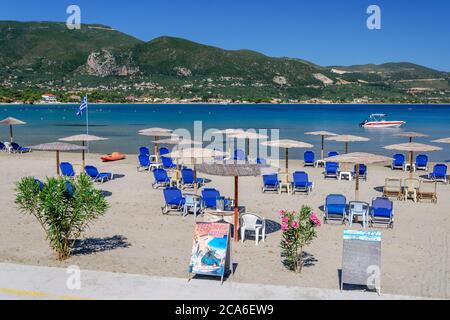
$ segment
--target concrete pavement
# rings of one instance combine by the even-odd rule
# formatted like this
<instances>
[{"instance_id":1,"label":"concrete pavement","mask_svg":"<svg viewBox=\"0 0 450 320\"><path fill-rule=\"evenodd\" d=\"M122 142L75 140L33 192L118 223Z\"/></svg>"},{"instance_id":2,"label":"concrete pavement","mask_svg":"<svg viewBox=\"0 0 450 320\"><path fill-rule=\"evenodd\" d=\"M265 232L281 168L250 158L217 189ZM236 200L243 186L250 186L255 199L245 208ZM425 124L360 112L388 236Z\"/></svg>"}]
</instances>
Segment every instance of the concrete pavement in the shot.
<instances>
[{"instance_id":1,"label":"concrete pavement","mask_svg":"<svg viewBox=\"0 0 450 320\"><path fill-rule=\"evenodd\" d=\"M158 277L131 274L80 270L76 268L69 269L0 263L0 299L132 299L153 299L160 300L164 299L179 300L227 300L231 299L243 300L312 299L416 299L416 297L403 296L387 294L378 295L372 292L352 291L341 292L337 290L325 289L237 283L230 277L222 286L219 280L194 279L189 282L185 279L180 278Z\"/></svg>"}]
</instances>

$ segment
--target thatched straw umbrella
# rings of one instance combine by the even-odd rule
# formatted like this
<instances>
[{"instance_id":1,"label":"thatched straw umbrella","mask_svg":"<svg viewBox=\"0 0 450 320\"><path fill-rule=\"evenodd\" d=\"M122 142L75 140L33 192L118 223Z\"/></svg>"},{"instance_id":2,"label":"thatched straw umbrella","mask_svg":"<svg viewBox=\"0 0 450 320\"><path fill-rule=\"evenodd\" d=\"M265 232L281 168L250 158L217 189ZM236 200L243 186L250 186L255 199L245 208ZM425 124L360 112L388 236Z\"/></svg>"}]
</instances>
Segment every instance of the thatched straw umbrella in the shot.
<instances>
[{"instance_id":1,"label":"thatched straw umbrella","mask_svg":"<svg viewBox=\"0 0 450 320\"><path fill-rule=\"evenodd\" d=\"M428 135L426 134L421 133L417 132L402 132L397 134L396 135L396 136L403 137L405 137L409 139L409 142L412 142L413 138L419 138L428 137Z\"/></svg>"},{"instance_id":2,"label":"thatched straw umbrella","mask_svg":"<svg viewBox=\"0 0 450 320\"><path fill-rule=\"evenodd\" d=\"M173 134L171 129L159 128L154 127L156 128L150 128L144 129L139 131L139 135L148 136L153 137L154 149L154 153L157 158L159 158L158 145L158 138L161 137L169 137Z\"/></svg>"},{"instance_id":3,"label":"thatched straw umbrella","mask_svg":"<svg viewBox=\"0 0 450 320\"><path fill-rule=\"evenodd\" d=\"M428 135L426 134L421 133L417 132L402 132L395 135L399 137L404 137L408 138L410 143L412 142L413 138L421 138L428 137ZM407 160L410 162L411 164L413 159L412 160L411 158ZM412 155L410 154L409 154L410 156Z\"/></svg>"},{"instance_id":4,"label":"thatched straw umbrella","mask_svg":"<svg viewBox=\"0 0 450 320\"><path fill-rule=\"evenodd\" d=\"M231 135L237 134L245 132L245 131L241 129L237 129L230 128L226 129L220 130L213 132L213 135L225 135L225 140L223 141L225 144L226 145ZM231 151L229 147L228 149L228 153L231 153ZM226 147L223 149L225 152Z\"/></svg>"},{"instance_id":5,"label":"thatched straw umbrella","mask_svg":"<svg viewBox=\"0 0 450 320\"><path fill-rule=\"evenodd\" d=\"M345 146L345 153L348 153L348 146L349 142L363 142L371 140L368 138L352 135L337 135L335 136L331 136L326 138L326 140L341 142L344 142Z\"/></svg>"},{"instance_id":6,"label":"thatched straw umbrella","mask_svg":"<svg viewBox=\"0 0 450 320\"><path fill-rule=\"evenodd\" d=\"M410 174L412 177L413 169L413 156L414 152L429 152L438 151L442 150L442 148L431 145L423 144L421 143L409 142L407 143L397 144L386 146L383 148L390 150L406 151L409 152L410 156L409 155L410 161Z\"/></svg>"},{"instance_id":7,"label":"thatched straw umbrella","mask_svg":"<svg viewBox=\"0 0 450 320\"><path fill-rule=\"evenodd\" d=\"M359 184L359 174L360 164L365 164L365 165L377 163L388 162L393 159L385 156L367 153L361 152L355 152L353 153L349 153L335 156L324 159L326 161L344 163L349 163L356 164L356 168L355 195L355 199L358 200Z\"/></svg>"},{"instance_id":8,"label":"thatched straw umbrella","mask_svg":"<svg viewBox=\"0 0 450 320\"><path fill-rule=\"evenodd\" d=\"M304 134L310 135L321 136L321 160L325 159L324 158L324 147L325 137L336 136L338 135L336 134L331 132L325 131L315 131L313 132L307 132Z\"/></svg>"},{"instance_id":9,"label":"thatched straw umbrella","mask_svg":"<svg viewBox=\"0 0 450 320\"><path fill-rule=\"evenodd\" d=\"M227 154L223 152L207 148L200 148L183 148L174 151L164 156L170 157L176 159L189 159L192 161L194 173L194 191L197 192L197 169L196 165L198 160L209 160L215 157L221 157Z\"/></svg>"},{"instance_id":10,"label":"thatched straw umbrella","mask_svg":"<svg viewBox=\"0 0 450 320\"><path fill-rule=\"evenodd\" d=\"M238 241L238 234L239 212L239 207L238 203L239 199L239 177L248 176L257 176L261 175L261 169L263 166L256 164L248 164L226 163L221 163L205 164L205 163L198 166L198 171L208 175L221 176L230 176L234 177L234 237L235 241Z\"/></svg>"},{"instance_id":11,"label":"thatched straw umbrella","mask_svg":"<svg viewBox=\"0 0 450 320\"><path fill-rule=\"evenodd\" d=\"M445 138L434 140L431 142L438 143L450 144L450 136L449 138Z\"/></svg>"},{"instance_id":12,"label":"thatched straw umbrella","mask_svg":"<svg viewBox=\"0 0 450 320\"><path fill-rule=\"evenodd\" d=\"M8 117L1 121L0 120L0 125L9 125L10 129L10 141L11 143L14 141L13 138L13 131L12 126L15 125L24 125L27 123L25 122L20 120L12 117Z\"/></svg>"},{"instance_id":13,"label":"thatched straw umbrella","mask_svg":"<svg viewBox=\"0 0 450 320\"><path fill-rule=\"evenodd\" d=\"M250 150L250 143L249 139L253 140L266 139L269 137L267 135L261 134L255 132L251 132L244 131L231 134L229 136L230 138L243 139L245 139L245 148L247 157L249 156Z\"/></svg>"},{"instance_id":14,"label":"thatched straw umbrella","mask_svg":"<svg viewBox=\"0 0 450 320\"><path fill-rule=\"evenodd\" d=\"M101 141L108 140L108 138L99 137L94 135L82 134L78 135L76 135L58 139L59 141L70 142L82 142L82 146L85 147L86 142ZM83 170L85 167L85 151L83 148L82 153L82 164Z\"/></svg>"},{"instance_id":15,"label":"thatched straw umbrella","mask_svg":"<svg viewBox=\"0 0 450 320\"><path fill-rule=\"evenodd\" d=\"M266 145L264 146L283 148L285 149L285 160L286 162L285 165L287 175L289 173L288 169L289 153L289 149L294 148L311 148L314 146L312 145L304 142L293 140L286 139L284 140L278 140L266 142L261 143L261 145Z\"/></svg>"},{"instance_id":16,"label":"thatched straw umbrella","mask_svg":"<svg viewBox=\"0 0 450 320\"><path fill-rule=\"evenodd\" d=\"M180 136L176 135L172 135L171 138L164 139L158 140L158 144L163 144L170 145L181 146L181 148L186 148L187 146L190 148L194 146L201 146L202 142L190 139L191 138L184 138ZM176 179L180 178L179 177L179 158L176 158L176 162L177 168L175 175Z\"/></svg>"},{"instance_id":17,"label":"thatched straw umbrella","mask_svg":"<svg viewBox=\"0 0 450 320\"><path fill-rule=\"evenodd\" d=\"M33 150L44 151L56 151L56 165L57 169L56 171L58 176L60 173L60 152L70 152L77 151L86 150L86 147L62 142L53 142L51 143L47 143L29 147L33 149Z\"/></svg>"}]
</instances>

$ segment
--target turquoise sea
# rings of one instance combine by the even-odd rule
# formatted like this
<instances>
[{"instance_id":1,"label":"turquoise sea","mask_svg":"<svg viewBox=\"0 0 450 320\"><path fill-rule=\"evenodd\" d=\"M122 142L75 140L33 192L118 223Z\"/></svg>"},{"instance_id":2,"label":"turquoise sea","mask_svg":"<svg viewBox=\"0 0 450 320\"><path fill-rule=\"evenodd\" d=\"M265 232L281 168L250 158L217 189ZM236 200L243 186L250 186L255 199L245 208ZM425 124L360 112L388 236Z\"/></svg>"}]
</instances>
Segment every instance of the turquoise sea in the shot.
<instances>
[{"instance_id":1,"label":"turquoise sea","mask_svg":"<svg viewBox=\"0 0 450 320\"><path fill-rule=\"evenodd\" d=\"M416 131L428 134L429 138L422 138L414 141L427 143L435 139L450 136L450 105L267 105L138 105L134 104L108 105L98 105L90 104L89 111L90 133L109 138L110 140L90 144L90 152L109 153L113 151L120 151L126 153L137 153L138 146L145 145L151 146L149 138L136 134L141 129L152 127L165 127L173 129L184 128L192 132L194 121L202 121L204 130L211 128L223 129L228 128L280 129L280 138L298 139L315 145L315 151L320 152L320 138L303 134L308 131L326 130L341 134L351 134L365 136L372 139L368 142L350 143L350 151L365 151L388 155L393 153L382 148L388 144L406 142L405 138L396 137L395 133L403 131ZM0 110L0 119L10 116L26 121L27 125L13 127L15 140L25 146L54 141L62 137L76 134L85 133L85 118L76 116L78 105L1 105ZM386 113L389 120L403 120L407 122L402 129L363 129L358 125L372 113ZM450 145L439 145L445 150L429 154L433 161L445 161L450 159ZM327 142L327 148L342 152L344 148L343 143ZM8 141L9 128L0 126L0 140ZM301 158L304 150L293 150L289 153L291 158Z\"/></svg>"}]
</instances>

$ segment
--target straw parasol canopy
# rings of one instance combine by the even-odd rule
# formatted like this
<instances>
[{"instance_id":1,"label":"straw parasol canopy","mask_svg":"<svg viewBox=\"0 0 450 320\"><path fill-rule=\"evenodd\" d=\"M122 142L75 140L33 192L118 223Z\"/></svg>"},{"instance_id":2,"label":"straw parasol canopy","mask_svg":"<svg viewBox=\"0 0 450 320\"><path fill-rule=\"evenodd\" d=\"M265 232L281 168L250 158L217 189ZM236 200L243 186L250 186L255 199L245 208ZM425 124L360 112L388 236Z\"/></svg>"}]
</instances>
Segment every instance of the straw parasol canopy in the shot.
<instances>
[{"instance_id":1,"label":"straw parasol canopy","mask_svg":"<svg viewBox=\"0 0 450 320\"><path fill-rule=\"evenodd\" d=\"M208 148L203 148L196 147L192 148L181 148L163 156L172 158L177 159L177 169L178 167L178 159L191 159L194 169L194 191L197 192L197 168L196 166L197 160L211 159L215 157L221 157L226 155L226 153Z\"/></svg>"},{"instance_id":2,"label":"straw parasol canopy","mask_svg":"<svg viewBox=\"0 0 450 320\"><path fill-rule=\"evenodd\" d=\"M158 157L159 154L158 149L158 138L161 137L168 137L172 135L172 130L170 129L154 127L155 128L151 128L143 129L139 131L139 135L148 136L153 137L154 149L154 154Z\"/></svg>"},{"instance_id":3,"label":"straw parasol canopy","mask_svg":"<svg viewBox=\"0 0 450 320\"><path fill-rule=\"evenodd\" d=\"M324 159L326 161L336 162L343 163L351 163L356 164L356 168L355 172L356 176L355 183L355 198L358 199L359 183L359 169L360 164L366 164L366 165L370 164L388 162L392 160L392 158L381 155L374 154L362 152L352 152L354 153L349 153L335 156Z\"/></svg>"},{"instance_id":4,"label":"straw parasol canopy","mask_svg":"<svg viewBox=\"0 0 450 320\"><path fill-rule=\"evenodd\" d=\"M304 134L310 135L321 136L321 158L323 161L324 155L324 143L325 137L334 136L338 135L337 134L327 131L315 131L311 132L307 132Z\"/></svg>"},{"instance_id":5,"label":"straw parasol canopy","mask_svg":"<svg viewBox=\"0 0 450 320\"><path fill-rule=\"evenodd\" d=\"M450 137L448 138L444 138L436 140L434 140L431 142L437 143L441 143L450 144Z\"/></svg>"},{"instance_id":6,"label":"straw parasol canopy","mask_svg":"<svg viewBox=\"0 0 450 320\"><path fill-rule=\"evenodd\" d=\"M248 176L257 176L261 175L261 170L264 166L256 164L251 164L223 163L219 163L209 164L203 163L198 166L198 171L208 175L221 176L233 176L234 178L234 240L238 242L238 234L239 212L239 207L238 203L239 197L239 177Z\"/></svg>"},{"instance_id":7,"label":"straw parasol canopy","mask_svg":"<svg viewBox=\"0 0 450 320\"><path fill-rule=\"evenodd\" d=\"M412 141L413 138L417 138L428 137L428 135L426 134L421 133L417 132L403 132L396 134L396 136L409 138L409 142L413 142Z\"/></svg>"},{"instance_id":8,"label":"straw parasol canopy","mask_svg":"<svg viewBox=\"0 0 450 320\"><path fill-rule=\"evenodd\" d=\"M88 142L101 141L108 140L108 138L99 137L94 135L85 134L81 134L79 135L75 135L63 138L58 139L59 141L70 142L82 142L82 146L85 146L85 143ZM85 150L82 150L82 161L83 169L85 166Z\"/></svg>"},{"instance_id":9,"label":"straw parasol canopy","mask_svg":"<svg viewBox=\"0 0 450 320\"><path fill-rule=\"evenodd\" d=\"M410 173L412 176L413 168L413 156L414 152L428 152L439 151L443 149L441 148L436 146L419 143L413 142L409 142L407 143L397 144L386 146L384 148L389 150L393 150L404 151L409 152L410 156Z\"/></svg>"},{"instance_id":10,"label":"straw parasol canopy","mask_svg":"<svg viewBox=\"0 0 450 320\"><path fill-rule=\"evenodd\" d=\"M60 173L60 160L59 153L62 152L72 152L77 151L86 150L86 147L73 144L71 144L63 142L53 142L51 143L47 143L29 147L33 149L33 150L44 151L56 151L56 157L57 175L61 174Z\"/></svg>"},{"instance_id":11,"label":"straw parasol canopy","mask_svg":"<svg viewBox=\"0 0 450 320\"><path fill-rule=\"evenodd\" d=\"M13 142L13 131L12 126L15 125L24 125L27 123L25 122L20 120L12 117L7 117L9 118L6 118L1 121L0 120L0 125L9 125L10 127L10 142Z\"/></svg>"},{"instance_id":12,"label":"straw parasol canopy","mask_svg":"<svg viewBox=\"0 0 450 320\"><path fill-rule=\"evenodd\" d=\"M363 137L352 135L338 135L334 136L331 136L326 138L326 140L341 142L344 142L345 144L345 153L348 153L348 146L349 142L363 142L368 141L371 139Z\"/></svg>"},{"instance_id":13,"label":"straw parasol canopy","mask_svg":"<svg viewBox=\"0 0 450 320\"><path fill-rule=\"evenodd\" d=\"M246 155L248 156L250 152L249 140L267 139L268 137L267 135L261 134L255 132L249 131L240 131L242 132L238 132L229 135L230 138L243 139L245 139Z\"/></svg>"},{"instance_id":14,"label":"straw parasol canopy","mask_svg":"<svg viewBox=\"0 0 450 320\"><path fill-rule=\"evenodd\" d=\"M288 167L289 155L288 150L292 148L312 148L313 146L311 144L299 141L287 139L283 139L285 140L277 140L265 142L261 143L261 145L269 146L270 147L285 148L286 173L288 173Z\"/></svg>"},{"instance_id":15,"label":"straw parasol canopy","mask_svg":"<svg viewBox=\"0 0 450 320\"><path fill-rule=\"evenodd\" d=\"M173 137L159 140L158 141L159 144L180 145L202 145L202 142L190 139L191 138L184 138L180 136L171 135Z\"/></svg>"}]
</instances>

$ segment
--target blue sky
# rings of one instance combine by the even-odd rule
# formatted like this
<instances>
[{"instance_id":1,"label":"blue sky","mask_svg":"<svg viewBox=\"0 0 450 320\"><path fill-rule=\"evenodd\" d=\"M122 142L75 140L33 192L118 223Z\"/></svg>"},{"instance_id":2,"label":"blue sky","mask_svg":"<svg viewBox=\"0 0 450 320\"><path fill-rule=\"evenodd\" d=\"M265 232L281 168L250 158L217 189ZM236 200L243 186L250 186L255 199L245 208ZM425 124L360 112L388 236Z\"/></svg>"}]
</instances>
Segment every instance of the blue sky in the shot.
<instances>
[{"instance_id":1,"label":"blue sky","mask_svg":"<svg viewBox=\"0 0 450 320\"><path fill-rule=\"evenodd\" d=\"M0 20L43 21L63 21L67 20L66 7L71 4L80 5L82 13L82 23L102 23L146 41L162 35L178 36L202 43L221 47L227 49L250 49L272 56L287 56L305 59L321 65L343 65L408 61L450 72L450 1L446 0L307 0L129 0L125 1L99 0L40 0L2 0L0 4ZM367 15L366 10L370 4L380 5L382 30L369 30L366 26Z\"/></svg>"}]
</instances>

